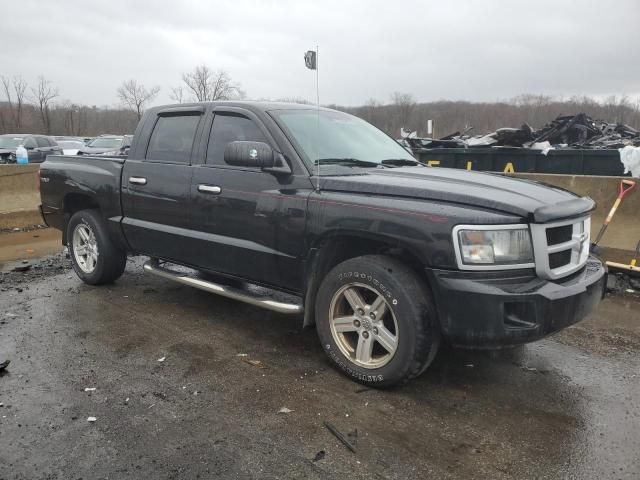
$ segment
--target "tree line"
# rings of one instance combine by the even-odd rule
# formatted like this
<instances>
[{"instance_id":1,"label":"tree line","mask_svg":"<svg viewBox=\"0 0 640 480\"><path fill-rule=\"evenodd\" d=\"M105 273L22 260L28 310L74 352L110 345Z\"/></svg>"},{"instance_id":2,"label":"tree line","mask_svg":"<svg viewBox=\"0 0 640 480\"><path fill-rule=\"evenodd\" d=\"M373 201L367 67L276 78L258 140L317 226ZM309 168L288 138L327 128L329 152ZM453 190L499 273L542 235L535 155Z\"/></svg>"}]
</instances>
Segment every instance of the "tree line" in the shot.
<instances>
[{"instance_id":1,"label":"tree line","mask_svg":"<svg viewBox=\"0 0 640 480\"><path fill-rule=\"evenodd\" d=\"M120 106L112 107L100 107L77 104L67 100L60 100L59 89L41 74L32 86L21 76L0 76L1 91L0 104L0 133L38 133L50 135L81 136L93 136L105 133L132 134L145 109L155 100L160 91L160 86L147 86L134 79L125 80L115 89ZM174 102L181 103L192 101L212 101L244 98L245 94L240 85L224 70L215 70L205 65L201 65L182 75L182 84L171 88L169 95Z\"/></svg>"},{"instance_id":2,"label":"tree line","mask_svg":"<svg viewBox=\"0 0 640 480\"><path fill-rule=\"evenodd\" d=\"M457 132L468 131L470 135L490 133L501 127L520 127L524 122L537 129L543 126L560 115L571 115L583 112L594 119L614 123L624 123L640 131L640 98L633 101L628 96L614 96L601 100L585 96L562 99L542 95L524 94L507 101L485 102L457 101L443 100L425 103L417 103L410 94L395 92L388 103L381 103L373 99L358 107L342 107L334 105L332 107L360 117L376 126L396 138L400 137L400 129L417 132L418 136L427 136L427 121L431 119L434 123L434 137L439 138Z\"/></svg>"},{"instance_id":3,"label":"tree line","mask_svg":"<svg viewBox=\"0 0 640 480\"><path fill-rule=\"evenodd\" d=\"M560 115L566 115L584 112L593 118L611 122L625 123L640 130L640 99L633 101L628 96L614 96L601 100L585 96L562 99L541 95L524 94L506 101L482 102L441 100L432 102L417 102L411 94L395 91L386 102L371 99L361 106L351 107L332 105L327 106L361 117L394 137L399 137L401 128L417 132L419 136L427 136L427 120L434 120L436 138L458 132L467 131L471 134L483 134L501 127L517 127L526 123L537 129ZM113 107L101 107L77 104L60 98L59 89L42 75L31 85L21 76L0 76L0 133L40 133L52 135L91 136L106 133L132 134L143 112L158 97L160 86L147 86L134 79L125 80L115 90L120 105ZM226 71L213 69L205 65L199 65L189 72L182 73L181 84L170 88L169 97L176 103L238 99L246 98L244 90ZM281 98L277 100L301 103L312 103L300 98Z\"/></svg>"}]
</instances>

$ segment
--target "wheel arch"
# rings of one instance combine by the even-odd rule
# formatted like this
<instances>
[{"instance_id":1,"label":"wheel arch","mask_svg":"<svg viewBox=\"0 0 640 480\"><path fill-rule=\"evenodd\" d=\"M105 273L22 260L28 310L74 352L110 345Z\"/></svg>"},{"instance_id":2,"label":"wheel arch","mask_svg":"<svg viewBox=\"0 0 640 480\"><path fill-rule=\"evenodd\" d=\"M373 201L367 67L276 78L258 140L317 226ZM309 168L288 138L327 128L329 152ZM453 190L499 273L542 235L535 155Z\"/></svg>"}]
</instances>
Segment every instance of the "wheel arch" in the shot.
<instances>
[{"instance_id":1,"label":"wheel arch","mask_svg":"<svg viewBox=\"0 0 640 480\"><path fill-rule=\"evenodd\" d=\"M370 235L357 231L331 231L317 239L310 248L306 261L306 283L304 295L305 310L303 324L303 328L315 324L315 304L318 288L323 279L330 270L337 265L349 259L365 255L376 254L386 255L400 260L420 276L429 287L429 280L424 270L425 262L409 245L399 242L397 238L391 238L379 235Z\"/></svg>"},{"instance_id":2,"label":"wheel arch","mask_svg":"<svg viewBox=\"0 0 640 480\"><path fill-rule=\"evenodd\" d=\"M100 210L100 206L96 198L92 195L84 193L70 192L64 196L62 204L63 216L64 222L62 232L63 240L62 238L63 244L67 244L67 226L69 221L74 214L79 211L89 209L95 209Z\"/></svg>"}]
</instances>

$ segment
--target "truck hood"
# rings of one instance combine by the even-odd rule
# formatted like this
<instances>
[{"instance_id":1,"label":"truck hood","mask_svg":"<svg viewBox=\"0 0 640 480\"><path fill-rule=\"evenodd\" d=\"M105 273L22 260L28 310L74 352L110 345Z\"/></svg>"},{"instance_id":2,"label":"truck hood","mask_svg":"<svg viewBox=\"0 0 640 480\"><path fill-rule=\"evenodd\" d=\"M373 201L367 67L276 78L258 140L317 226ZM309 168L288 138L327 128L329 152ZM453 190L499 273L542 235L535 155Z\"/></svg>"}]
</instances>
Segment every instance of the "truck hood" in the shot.
<instances>
[{"instance_id":1,"label":"truck hood","mask_svg":"<svg viewBox=\"0 0 640 480\"><path fill-rule=\"evenodd\" d=\"M538 222L543 222L580 215L593 210L595 202L587 197L581 198L568 191L534 181L512 178L498 174L476 172L457 169L426 167L403 167L398 168L358 170L361 175L329 176L322 176L320 183L322 190L352 192L448 202L489 209L516 215Z\"/></svg>"}]
</instances>

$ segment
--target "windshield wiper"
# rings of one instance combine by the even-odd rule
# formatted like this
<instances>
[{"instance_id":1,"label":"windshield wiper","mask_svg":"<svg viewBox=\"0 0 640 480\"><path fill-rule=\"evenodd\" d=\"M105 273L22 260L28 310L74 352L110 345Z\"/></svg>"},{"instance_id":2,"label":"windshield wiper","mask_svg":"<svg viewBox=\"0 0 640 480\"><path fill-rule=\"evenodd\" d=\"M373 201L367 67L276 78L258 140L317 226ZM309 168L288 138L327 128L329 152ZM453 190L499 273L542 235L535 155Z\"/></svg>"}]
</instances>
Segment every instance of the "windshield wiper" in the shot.
<instances>
[{"instance_id":1,"label":"windshield wiper","mask_svg":"<svg viewBox=\"0 0 640 480\"><path fill-rule=\"evenodd\" d=\"M386 159L381 161L382 166L383 165L400 166L410 166L421 165L419 164L421 163L416 160L398 158L396 159Z\"/></svg>"},{"instance_id":2,"label":"windshield wiper","mask_svg":"<svg viewBox=\"0 0 640 480\"><path fill-rule=\"evenodd\" d=\"M379 163L371 161L362 160L354 158L322 158L314 161L314 165L342 165L347 166L370 167L378 167L381 165Z\"/></svg>"}]
</instances>

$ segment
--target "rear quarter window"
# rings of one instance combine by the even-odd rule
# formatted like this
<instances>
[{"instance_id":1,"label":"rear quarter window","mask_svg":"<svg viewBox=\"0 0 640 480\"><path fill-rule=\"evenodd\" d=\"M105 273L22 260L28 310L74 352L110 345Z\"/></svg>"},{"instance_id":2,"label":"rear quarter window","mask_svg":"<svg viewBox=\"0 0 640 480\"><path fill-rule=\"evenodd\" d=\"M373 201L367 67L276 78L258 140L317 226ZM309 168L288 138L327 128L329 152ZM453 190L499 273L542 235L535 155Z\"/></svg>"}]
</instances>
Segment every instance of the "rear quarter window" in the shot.
<instances>
[{"instance_id":1,"label":"rear quarter window","mask_svg":"<svg viewBox=\"0 0 640 480\"><path fill-rule=\"evenodd\" d=\"M176 116L160 116L155 124L154 129L151 135L145 158L150 161L157 161L171 163L189 163L193 146L195 135L198 125L200 119L200 115L178 115Z\"/></svg>"}]
</instances>

